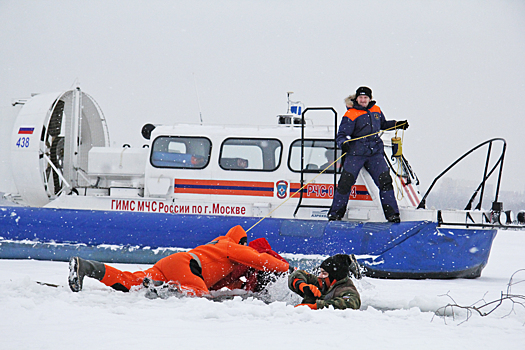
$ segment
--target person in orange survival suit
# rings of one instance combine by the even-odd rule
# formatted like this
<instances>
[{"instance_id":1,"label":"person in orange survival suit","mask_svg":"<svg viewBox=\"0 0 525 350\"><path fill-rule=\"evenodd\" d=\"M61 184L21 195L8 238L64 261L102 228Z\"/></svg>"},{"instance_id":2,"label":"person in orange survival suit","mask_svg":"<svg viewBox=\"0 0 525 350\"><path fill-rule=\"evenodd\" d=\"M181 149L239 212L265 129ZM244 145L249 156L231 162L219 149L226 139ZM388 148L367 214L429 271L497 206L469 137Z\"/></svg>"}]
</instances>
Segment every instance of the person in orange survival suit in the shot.
<instances>
[{"instance_id":1,"label":"person in orange survival suit","mask_svg":"<svg viewBox=\"0 0 525 350\"><path fill-rule=\"evenodd\" d=\"M277 273L271 272L259 271L249 266L238 264L231 273L209 288L210 291L219 290L225 287L231 290L238 289L242 289L251 292L259 292L263 290L269 282L274 281ZM253 248L258 252L268 254L284 262L288 262L284 258L274 251L272 249L266 238L259 238L250 242L249 246Z\"/></svg>"},{"instance_id":2,"label":"person in orange survival suit","mask_svg":"<svg viewBox=\"0 0 525 350\"><path fill-rule=\"evenodd\" d=\"M247 236L243 228L239 225L234 227L224 236L220 236L207 244L199 246L187 252L175 253L158 261L153 267L143 271L132 272L122 271L100 262L87 260L77 257L71 258L69 264L69 286L74 293L82 290L84 276L94 278L117 290L127 292L134 286L140 286L146 277L154 281L169 282L180 285L181 291L187 295L194 296L201 296L209 294L209 288L232 272L239 263L262 271L285 272L289 270L289 264L267 254L261 254L251 247L246 246Z\"/></svg>"}]
</instances>

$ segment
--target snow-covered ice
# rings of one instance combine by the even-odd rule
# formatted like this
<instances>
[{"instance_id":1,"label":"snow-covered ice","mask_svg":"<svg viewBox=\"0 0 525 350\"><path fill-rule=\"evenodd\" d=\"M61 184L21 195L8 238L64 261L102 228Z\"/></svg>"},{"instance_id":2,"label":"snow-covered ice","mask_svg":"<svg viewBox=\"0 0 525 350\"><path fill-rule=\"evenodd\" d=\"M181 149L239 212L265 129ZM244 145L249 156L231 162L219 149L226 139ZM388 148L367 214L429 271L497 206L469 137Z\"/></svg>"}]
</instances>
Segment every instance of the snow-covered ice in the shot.
<instances>
[{"instance_id":1,"label":"snow-covered ice","mask_svg":"<svg viewBox=\"0 0 525 350\"><path fill-rule=\"evenodd\" d=\"M338 310L328 309L313 311L305 307L293 308L299 298L288 291L284 279L271 287L272 302L268 304L256 299L238 297L220 303L201 298L146 299L144 290L127 293L117 292L92 279L86 279L83 292L73 294L67 286L68 264L63 262L20 260L0 260L0 349L71 349L159 348L228 349L236 348L257 349L318 349L322 348L391 349L525 349L525 307L506 301L491 315L484 317L474 314L466 321L466 311L456 310L454 317L449 309L445 316L435 316L434 312L451 302L450 296L460 305L470 305L483 298L487 301L498 299L501 292L505 292L510 276L519 269L525 269L525 231L499 231L487 266L479 279L431 280L382 280L367 278L355 282L362 296L363 305L360 310ZM525 282L512 287L513 294L525 295ZM134 271L148 266L115 264L119 268ZM39 285L36 280L59 284L58 288ZM515 275L516 280L525 280L525 271Z\"/></svg>"}]
</instances>

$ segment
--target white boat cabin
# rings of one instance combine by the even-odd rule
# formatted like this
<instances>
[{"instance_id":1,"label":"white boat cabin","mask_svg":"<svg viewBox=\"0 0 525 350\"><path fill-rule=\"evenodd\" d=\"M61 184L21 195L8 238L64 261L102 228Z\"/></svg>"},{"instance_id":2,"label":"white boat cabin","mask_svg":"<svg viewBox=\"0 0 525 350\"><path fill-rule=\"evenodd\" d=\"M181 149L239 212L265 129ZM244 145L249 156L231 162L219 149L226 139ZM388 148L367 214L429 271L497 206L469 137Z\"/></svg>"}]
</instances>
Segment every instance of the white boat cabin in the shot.
<instances>
[{"instance_id":1,"label":"white boat cabin","mask_svg":"<svg viewBox=\"0 0 525 350\"><path fill-rule=\"evenodd\" d=\"M325 220L341 169L341 160L331 165L341 154L334 144L335 131L340 120L333 108L307 108L301 111L301 105L289 105L288 113L278 116L276 126L193 125L145 126L142 133L147 138L145 148L109 147L109 134L104 116L95 101L78 88L66 92L34 96L30 99L16 102L23 105L15 120L10 140L11 164L19 164L12 167L12 179L17 188L5 197L20 204L36 207L165 213L172 214L246 216ZM395 131L388 131L381 136L385 145L385 157L390 167L402 221L417 220L437 221L436 210L416 209L422 197L418 188L418 179L405 157L392 157L392 141ZM376 186L366 171L362 170L350 194L350 200L344 220L367 222L385 222ZM326 125L308 119L311 110L324 110L334 114L334 119ZM451 221L465 222L463 211L455 216ZM480 222L482 214L473 214Z\"/></svg>"}]
</instances>

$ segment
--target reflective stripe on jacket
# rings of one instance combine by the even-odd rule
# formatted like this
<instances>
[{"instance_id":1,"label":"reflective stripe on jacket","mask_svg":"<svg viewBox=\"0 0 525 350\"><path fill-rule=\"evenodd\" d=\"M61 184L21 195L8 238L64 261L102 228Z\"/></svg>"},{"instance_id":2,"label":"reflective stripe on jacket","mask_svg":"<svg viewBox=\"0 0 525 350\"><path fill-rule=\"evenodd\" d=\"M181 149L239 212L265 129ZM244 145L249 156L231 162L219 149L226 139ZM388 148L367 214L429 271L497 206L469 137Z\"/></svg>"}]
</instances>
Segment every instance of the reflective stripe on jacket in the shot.
<instances>
[{"instance_id":1,"label":"reflective stripe on jacket","mask_svg":"<svg viewBox=\"0 0 525 350\"><path fill-rule=\"evenodd\" d=\"M356 104L351 108L348 109L341 121L336 139L339 148L342 148L342 143L348 140L366 136L367 137L354 141L348 141L350 147L348 155L372 155L379 152L383 152L384 146L379 134L367 136L395 126L396 120L387 121L380 108L373 101L365 108Z\"/></svg>"}]
</instances>

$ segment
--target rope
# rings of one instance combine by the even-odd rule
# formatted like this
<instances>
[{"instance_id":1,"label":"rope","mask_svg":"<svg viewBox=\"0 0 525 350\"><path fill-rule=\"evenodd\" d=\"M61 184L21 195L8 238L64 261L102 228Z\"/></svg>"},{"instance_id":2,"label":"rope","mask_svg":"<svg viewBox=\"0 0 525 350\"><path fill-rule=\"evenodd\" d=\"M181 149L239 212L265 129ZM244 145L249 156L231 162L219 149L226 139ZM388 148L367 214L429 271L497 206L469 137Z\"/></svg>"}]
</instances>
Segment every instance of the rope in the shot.
<instances>
[{"instance_id":1,"label":"rope","mask_svg":"<svg viewBox=\"0 0 525 350\"><path fill-rule=\"evenodd\" d=\"M263 217L248 229L246 232L247 233L261 222L268 217L279 208L301 191L318 177L331 167L347 154L345 152L339 157L326 167L317 175L309 181L298 190L291 195L284 201L278 206L267 214L267 215ZM356 138L349 139L343 142L343 144L361 139L372 136L376 135L384 131L395 129L398 127L396 122L396 126L386 129L370 134ZM404 123L398 125L404 125Z\"/></svg>"}]
</instances>

